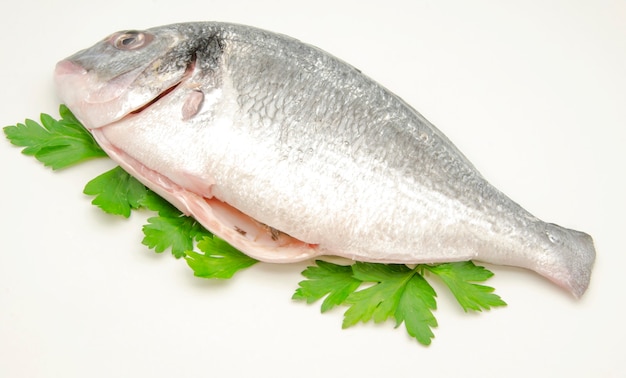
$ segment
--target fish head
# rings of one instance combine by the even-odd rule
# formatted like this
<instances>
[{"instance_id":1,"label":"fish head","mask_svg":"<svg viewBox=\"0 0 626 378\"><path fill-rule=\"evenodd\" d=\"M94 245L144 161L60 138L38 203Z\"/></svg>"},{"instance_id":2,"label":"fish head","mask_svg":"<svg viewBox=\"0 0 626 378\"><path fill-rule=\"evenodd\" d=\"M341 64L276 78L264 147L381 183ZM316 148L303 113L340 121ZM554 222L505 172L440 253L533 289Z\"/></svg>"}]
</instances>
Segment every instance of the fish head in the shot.
<instances>
[{"instance_id":1,"label":"fish head","mask_svg":"<svg viewBox=\"0 0 626 378\"><path fill-rule=\"evenodd\" d=\"M132 30L116 32L89 48L80 51L59 62L56 66L54 77L59 97L88 129L94 129L114 122L133 112L138 111L175 87L192 71L195 60L195 40L178 28L174 27L161 27L144 31Z\"/></svg>"}]
</instances>

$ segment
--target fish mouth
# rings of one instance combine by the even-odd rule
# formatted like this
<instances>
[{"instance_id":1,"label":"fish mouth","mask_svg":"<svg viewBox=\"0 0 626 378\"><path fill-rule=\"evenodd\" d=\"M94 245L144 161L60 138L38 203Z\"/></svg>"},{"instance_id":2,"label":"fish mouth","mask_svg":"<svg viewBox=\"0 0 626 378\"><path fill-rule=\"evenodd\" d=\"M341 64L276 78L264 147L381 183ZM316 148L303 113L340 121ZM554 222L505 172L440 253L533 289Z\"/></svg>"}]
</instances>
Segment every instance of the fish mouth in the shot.
<instances>
[{"instance_id":1,"label":"fish mouth","mask_svg":"<svg viewBox=\"0 0 626 378\"><path fill-rule=\"evenodd\" d=\"M64 104L68 106L85 127L92 130L108 125L143 111L169 94L192 76L196 65L196 58L194 55L181 74L174 79L163 81L153 87L137 84L137 80L144 74L147 68L141 67L124 73L104 82L99 79L96 73L87 69L71 59L66 59L57 63L54 73L54 79L58 94ZM139 90L134 87L144 88Z\"/></svg>"}]
</instances>

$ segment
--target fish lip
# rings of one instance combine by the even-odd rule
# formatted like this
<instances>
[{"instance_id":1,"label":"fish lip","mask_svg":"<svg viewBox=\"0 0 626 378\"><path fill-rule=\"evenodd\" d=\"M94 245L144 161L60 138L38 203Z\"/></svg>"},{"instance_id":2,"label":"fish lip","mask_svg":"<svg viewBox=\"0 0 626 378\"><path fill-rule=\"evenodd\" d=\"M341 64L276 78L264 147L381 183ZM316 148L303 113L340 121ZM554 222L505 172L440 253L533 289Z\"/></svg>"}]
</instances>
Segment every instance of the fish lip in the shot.
<instances>
[{"instance_id":1,"label":"fish lip","mask_svg":"<svg viewBox=\"0 0 626 378\"><path fill-rule=\"evenodd\" d=\"M66 75L82 75L87 74L88 71L85 68L69 59L63 59L56 64L55 69L55 75L61 76Z\"/></svg>"}]
</instances>

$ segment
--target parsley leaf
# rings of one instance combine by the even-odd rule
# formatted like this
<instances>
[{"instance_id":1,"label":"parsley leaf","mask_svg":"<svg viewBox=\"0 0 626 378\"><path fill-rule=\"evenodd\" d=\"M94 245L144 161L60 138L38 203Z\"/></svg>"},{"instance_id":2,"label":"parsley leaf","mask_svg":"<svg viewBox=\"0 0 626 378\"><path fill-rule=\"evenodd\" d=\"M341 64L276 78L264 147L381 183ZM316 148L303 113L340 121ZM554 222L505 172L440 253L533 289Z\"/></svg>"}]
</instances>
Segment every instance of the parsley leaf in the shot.
<instances>
[{"instance_id":1,"label":"parsley leaf","mask_svg":"<svg viewBox=\"0 0 626 378\"><path fill-rule=\"evenodd\" d=\"M438 276L447 286L451 291L465 312L469 310L479 311L488 310L492 307L503 306L507 304L497 295L493 293L494 289L492 287L476 284L471 282L483 282L493 276L493 273L481 266L476 265L470 261L448 263L433 265L423 265L424 268Z\"/></svg>"},{"instance_id":2,"label":"parsley leaf","mask_svg":"<svg viewBox=\"0 0 626 378\"><path fill-rule=\"evenodd\" d=\"M194 251L189 251L185 253L185 257L188 264L194 272L195 277L210 278L226 279L230 278L238 271L254 265L258 261L244 254L233 247L225 241L217 237L205 237L198 243L198 248L204 253L198 253Z\"/></svg>"},{"instance_id":3,"label":"parsley leaf","mask_svg":"<svg viewBox=\"0 0 626 378\"><path fill-rule=\"evenodd\" d=\"M146 195L140 200L141 206L153 211L157 212L160 216L169 217L176 217L182 215L181 211L179 210L173 205L151 190L147 189Z\"/></svg>"},{"instance_id":4,"label":"parsley leaf","mask_svg":"<svg viewBox=\"0 0 626 378\"><path fill-rule=\"evenodd\" d=\"M171 247L172 254L177 258L184 257L186 252L193 249L193 242L201 240L205 236L212 236L212 234L201 226L195 219L181 214L177 216L160 216L147 218L148 224L144 225L142 229L144 236L142 243L143 244L159 253Z\"/></svg>"},{"instance_id":5,"label":"parsley leaf","mask_svg":"<svg viewBox=\"0 0 626 378\"><path fill-rule=\"evenodd\" d=\"M434 335L430 327L437 327L437 322L432 312L436 308L435 291L421 275L417 272L417 268L411 269L405 265L393 264L362 263L358 262L353 265L354 277L364 282L374 282L374 286L352 293L345 302L350 306L344 315L343 328L354 325L360 321L367 322L373 318L374 322L379 323L390 318L395 319L397 327L404 322L408 333L424 345L429 345Z\"/></svg>"},{"instance_id":6,"label":"parsley leaf","mask_svg":"<svg viewBox=\"0 0 626 378\"><path fill-rule=\"evenodd\" d=\"M3 128L5 134L11 143L17 146L24 147L22 154L33 156L45 165L55 170L70 166L91 158L107 156L105 152L100 148L91 135L69 110L66 106L61 105L59 111L61 119L57 121L48 114L40 114L40 124L27 118L24 123L19 123L13 126L7 126Z\"/></svg>"},{"instance_id":7,"label":"parsley leaf","mask_svg":"<svg viewBox=\"0 0 626 378\"><path fill-rule=\"evenodd\" d=\"M195 219L184 215L175 207L145 186L118 166L92 180L85 186L84 193L97 196L92 203L107 213L129 217L132 210L144 207L157 212L158 216L151 217L147 219L148 224L144 225L142 229L144 236L142 244L160 253L171 247L172 254L177 258L185 256L185 252L193 249L193 243L200 240L205 236L213 235L201 226Z\"/></svg>"},{"instance_id":8,"label":"parsley leaf","mask_svg":"<svg viewBox=\"0 0 626 378\"><path fill-rule=\"evenodd\" d=\"M148 189L137 180L118 166L100 175L88 182L83 191L84 194L97 196L92 200L92 204L97 206L107 213L117 215L121 215L127 218L130 216L131 209L136 209L141 207L141 201L146 197Z\"/></svg>"},{"instance_id":9,"label":"parsley leaf","mask_svg":"<svg viewBox=\"0 0 626 378\"><path fill-rule=\"evenodd\" d=\"M385 264L357 262L349 266L343 266L321 261L316 261L317 266L308 267L302 274L308 279L299 283L299 287L291 298L312 303L328 295L322 306L322 312L341 304L349 306L344 315L342 327L347 328L361 322L373 321L379 323L394 318L396 327L404 323L408 334L424 345L429 345L434 337L432 329L438 325L433 313L437 308L435 291L422 274L427 271L440 278L450 289L465 311L471 310L479 311L493 307L507 305L493 292L493 288L473 283L484 281L494 275L489 270L470 261L453 263L430 264L419 264L413 268L399 264ZM356 291L364 283L373 284L365 289Z\"/></svg>"},{"instance_id":10,"label":"parsley leaf","mask_svg":"<svg viewBox=\"0 0 626 378\"><path fill-rule=\"evenodd\" d=\"M321 306L321 312L325 312L338 305L342 304L352 292L353 293L363 282L353 277L352 266L339 265L319 260L315 262L316 266L311 266L301 273L309 280L300 281L299 287L291 298L297 300L306 300L307 303L312 303L327 295Z\"/></svg>"},{"instance_id":11,"label":"parsley leaf","mask_svg":"<svg viewBox=\"0 0 626 378\"><path fill-rule=\"evenodd\" d=\"M434 335L431 328L439 326L432 312L436 307L436 294L434 290L426 280L420 274L415 274L407 283L394 314L397 328L403 321L409 335L416 338L418 342L424 345L429 345Z\"/></svg>"},{"instance_id":12,"label":"parsley leaf","mask_svg":"<svg viewBox=\"0 0 626 378\"><path fill-rule=\"evenodd\" d=\"M151 190L148 190L146 195L141 201L142 206L158 213L158 216L147 218L148 224L144 225L142 229L144 236L142 243L156 252L160 253L170 248L173 255L177 258L184 257L186 251L192 250L194 245L194 241L199 241L206 236L212 236L212 234L196 221L194 218L184 215L181 211Z\"/></svg>"}]
</instances>

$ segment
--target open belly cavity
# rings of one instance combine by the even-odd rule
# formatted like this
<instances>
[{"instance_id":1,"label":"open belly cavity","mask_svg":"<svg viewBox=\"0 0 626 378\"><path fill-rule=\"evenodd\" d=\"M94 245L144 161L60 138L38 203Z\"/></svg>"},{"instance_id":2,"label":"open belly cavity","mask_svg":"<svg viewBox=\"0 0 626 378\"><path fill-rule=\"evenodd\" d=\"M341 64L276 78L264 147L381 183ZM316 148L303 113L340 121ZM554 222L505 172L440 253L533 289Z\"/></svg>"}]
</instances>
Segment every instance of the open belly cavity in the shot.
<instances>
[{"instance_id":1,"label":"open belly cavity","mask_svg":"<svg viewBox=\"0 0 626 378\"><path fill-rule=\"evenodd\" d=\"M204 198L205 202L211 209L213 215L218 224L222 227L228 230L232 230L246 240L252 243L256 243L261 247L275 248L288 247L298 247L315 248L316 245L306 243L295 238L268 225L261 223L228 204L214 197L212 198Z\"/></svg>"}]
</instances>

